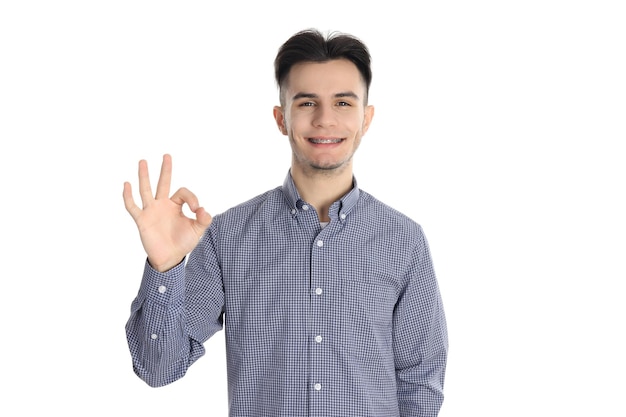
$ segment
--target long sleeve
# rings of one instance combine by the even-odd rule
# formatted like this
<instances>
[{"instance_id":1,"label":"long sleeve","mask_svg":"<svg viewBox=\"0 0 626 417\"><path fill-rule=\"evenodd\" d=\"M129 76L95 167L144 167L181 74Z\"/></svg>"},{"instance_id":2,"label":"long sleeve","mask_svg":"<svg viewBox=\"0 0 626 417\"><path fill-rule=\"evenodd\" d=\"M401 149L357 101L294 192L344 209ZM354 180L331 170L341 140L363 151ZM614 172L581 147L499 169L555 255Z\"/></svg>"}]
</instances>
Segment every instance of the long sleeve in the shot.
<instances>
[{"instance_id":1,"label":"long sleeve","mask_svg":"<svg viewBox=\"0 0 626 417\"><path fill-rule=\"evenodd\" d=\"M169 384L183 377L190 366L205 353L203 344L209 337L222 328L222 314L223 294L221 294L221 281L213 274L212 280L202 266L206 264L202 260L207 258L203 246L199 245L190 256L187 265L183 262L166 273L158 273L146 262L144 273L138 294L131 306L131 314L126 326L127 339L135 373L150 386L157 387ZM198 300L197 293L198 282L217 288L218 295L211 300ZM197 323L198 316L204 318L201 326Z\"/></svg>"},{"instance_id":2,"label":"long sleeve","mask_svg":"<svg viewBox=\"0 0 626 417\"><path fill-rule=\"evenodd\" d=\"M445 316L441 298L425 235L421 233L416 246L414 260L409 268L407 284L398 302L394 316L394 350L399 406L401 417L434 417L438 415L443 401L443 389L448 347L448 340Z\"/></svg>"}]
</instances>

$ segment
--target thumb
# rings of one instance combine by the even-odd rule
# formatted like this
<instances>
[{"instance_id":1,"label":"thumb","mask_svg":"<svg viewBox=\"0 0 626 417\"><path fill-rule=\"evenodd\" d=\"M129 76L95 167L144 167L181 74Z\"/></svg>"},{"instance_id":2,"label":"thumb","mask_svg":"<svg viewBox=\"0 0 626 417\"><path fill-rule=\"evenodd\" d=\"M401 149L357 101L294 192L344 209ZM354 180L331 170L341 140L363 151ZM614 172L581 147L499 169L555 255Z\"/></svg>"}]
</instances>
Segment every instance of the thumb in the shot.
<instances>
[{"instance_id":1,"label":"thumb","mask_svg":"<svg viewBox=\"0 0 626 417\"><path fill-rule=\"evenodd\" d=\"M195 210L196 219L195 223L199 229L203 232L205 229L209 227L212 222L212 216L202 207L200 207Z\"/></svg>"}]
</instances>

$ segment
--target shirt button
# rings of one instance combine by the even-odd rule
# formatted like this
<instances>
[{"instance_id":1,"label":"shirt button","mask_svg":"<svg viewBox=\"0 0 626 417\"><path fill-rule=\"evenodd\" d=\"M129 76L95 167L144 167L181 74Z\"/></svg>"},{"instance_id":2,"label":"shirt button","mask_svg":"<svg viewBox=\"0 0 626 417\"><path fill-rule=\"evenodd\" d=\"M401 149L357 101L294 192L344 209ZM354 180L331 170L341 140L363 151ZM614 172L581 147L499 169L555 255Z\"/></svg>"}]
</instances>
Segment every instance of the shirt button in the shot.
<instances>
[{"instance_id":1,"label":"shirt button","mask_svg":"<svg viewBox=\"0 0 626 417\"><path fill-rule=\"evenodd\" d=\"M316 243L318 247L322 247L323 246L323 242L322 240L318 240L317 243Z\"/></svg>"},{"instance_id":2,"label":"shirt button","mask_svg":"<svg viewBox=\"0 0 626 417\"><path fill-rule=\"evenodd\" d=\"M302 206L302 209L306 211L309 210L309 206L305 204L305 205Z\"/></svg>"},{"instance_id":3,"label":"shirt button","mask_svg":"<svg viewBox=\"0 0 626 417\"><path fill-rule=\"evenodd\" d=\"M158 292L162 294L166 292L167 289L166 286L162 285L158 287Z\"/></svg>"},{"instance_id":4,"label":"shirt button","mask_svg":"<svg viewBox=\"0 0 626 417\"><path fill-rule=\"evenodd\" d=\"M321 335L319 335L315 337L315 340L317 343L321 343L323 339Z\"/></svg>"},{"instance_id":5,"label":"shirt button","mask_svg":"<svg viewBox=\"0 0 626 417\"><path fill-rule=\"evenodd\" d=\"M291 214L295 214L296 213L296 209L291 209Z\"/></svg>"},{"instance_id":6,"label":"shirt button","mask_svg":"<svg viewBox=\"0 0 626 417\"><path fill-rule=\"evenodd\" d=\"M321 295L323 291L322 289L318 287L318 288L315 289L315 294L317 295Z\"/></svg>"},{"instance_id":7,"label":"shirt button","mask_svg":"<svg viewBox=\"0 0 626 417\"><path fill-rule=\"evenodd\" d=\"M342 213L341 215L340 213L340 217L342 220L346 218L346 214Z\"/></svg>"},{"instance_id":8,"label":"shirt button","mask_svg":"<svg viewBox=\"0 0 626 417\"><path fill-rule=\"evenodd\" d=\"M151 334L151 338L152 340L156 340L158 338L157 334Z\"/></svg>"},{"instance_id":9,"label":"shirt button","mask_svg":"<svg viewBox=\"0 0 626 417\"><path fill-rule=\"evenodd\" d=\"M317 383L314 385L314 389L317 391L320 391L322 387L323 386L319 383Z\"/></svg>"}]
</instances>

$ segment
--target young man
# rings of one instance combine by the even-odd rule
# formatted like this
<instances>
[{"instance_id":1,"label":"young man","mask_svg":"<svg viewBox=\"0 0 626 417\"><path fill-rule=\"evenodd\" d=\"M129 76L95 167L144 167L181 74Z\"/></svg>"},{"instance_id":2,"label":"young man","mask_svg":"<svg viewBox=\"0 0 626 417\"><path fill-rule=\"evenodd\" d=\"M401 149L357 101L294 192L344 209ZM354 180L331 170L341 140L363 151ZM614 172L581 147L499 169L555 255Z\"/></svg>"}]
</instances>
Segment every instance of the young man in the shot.
<instances>
[{"instance_id":1,"label":"young man","mask_svg":"<svg viewBox=\"0 0 626 417\"><path fill-rule=\"evenodd\" d=\"M211 218L188 189L179 189L170 198L171 157L164 156L156 192L153 198L145 160L139 163L139 186L143 210L134 203L130 183L125 183L123 197L127 209L135 221L148 256L143 279L126 328L135 373L151 386L162 386L179 379L204 352L203 343L225 326L230 416L343 416L437 416L442 403L448 343L444 311L426 239L419 224L359 189L352 171L352 158L372 120L375 109L367 103L371 76L369 51L359 39L343 34L324 35L312 29L295 34L282 45L275 60L275 73L280 92L280 105L273 109L278 129L288 137L292 151L291 167L282 185ZM181 211L184 203L195 213L195 219L185 217Z\"/></svg>"}]
</instances>

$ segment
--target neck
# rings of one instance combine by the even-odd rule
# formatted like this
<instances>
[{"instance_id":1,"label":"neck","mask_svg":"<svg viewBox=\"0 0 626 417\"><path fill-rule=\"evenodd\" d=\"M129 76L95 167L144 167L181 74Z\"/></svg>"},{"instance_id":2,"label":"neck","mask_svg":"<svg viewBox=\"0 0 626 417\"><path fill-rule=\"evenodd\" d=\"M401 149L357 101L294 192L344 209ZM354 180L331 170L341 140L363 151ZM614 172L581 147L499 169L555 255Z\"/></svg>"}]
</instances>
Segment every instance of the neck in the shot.
<instances>
[{"instance_id":1,"label":"neck","mask_svg":"<svg viewBox=\"0 0 626 417\"><path fill-rule=\"evenodd\" d=\"M321 170L317 170L313 172L306 172L293 165L291 166L291 176L300 195L307 203L313 206L318 214L320 221L330 221L328 214L330 206L336 201L343 196L352 188L353 180L352 165L343 167L340 171L331 170L327 171Z\"/></svg>"}]
</instances>

